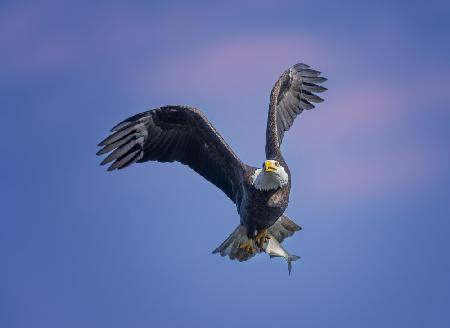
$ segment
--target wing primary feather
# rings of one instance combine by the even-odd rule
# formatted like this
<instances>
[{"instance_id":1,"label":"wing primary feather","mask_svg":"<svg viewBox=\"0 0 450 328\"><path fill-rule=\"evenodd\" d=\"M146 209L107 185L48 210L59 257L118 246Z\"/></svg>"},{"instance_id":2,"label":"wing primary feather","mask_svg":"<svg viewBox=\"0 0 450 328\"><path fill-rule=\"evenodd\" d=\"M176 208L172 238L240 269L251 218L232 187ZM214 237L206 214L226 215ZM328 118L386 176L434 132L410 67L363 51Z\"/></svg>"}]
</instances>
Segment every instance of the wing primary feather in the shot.
<instances>
[{"instance_id":1,"label":"wing primary feather","mask_svg":"<svg viewBox=\"0 0 450 328\"><path fill-rule=\"evenodd\" d=\"M139 124L134 124L118 132L116 132L100 142L98 146L104 146L108 144L112 143L122 138L127 135L131 132L140 128L144 126L143 122Z\"/></svg>"},{"instance_id":2,"label":"wing primary feather","mask_svg":"<svg viewBox=\"0 0 450 328\"><path fill-rule=\"evenodd\" d=\"M302 78L304 82L313 83L321 83L327 81L327 78L323 77L302 77Z\"/></svg>"},{"instance_id":3,"label":"wing primary feather","mask_svg":"<svg viewBox=\"0 0 450 328\"><path fill-rule=\"evenodd\" d=\"M129 160L133 159L134 156L139 152L140 152L140 149L136 149L136 150L129 153L125 156L115 161L107 170L110 171L117 169L123 166L128 163Z\"/></svg>"},{"instance_id":4,"label":"wing primary feather","mask_svg":"<svg viewBox=\"0 0 450 328\"><path fill-rule=\"evenodd\" d=\"M302 94L302 98L303 98L311 102L318 103L323 102L323 99L320 97L314 94L313 94L308 91L303 91Z\"/></svg>"},{"instance_id":5,"label":"wing primary feather","mask_svg":"<svg viewBox=\"0 0 450 328\"><path fill-rule=\"evenodd\" d=\"M126 121L122 122L118 124L112 128L111 127L110 132L117 132L125 128L134 123L133 121Z\"/></svg>"},{"instance_id":6,"label":"wing primary feather","mask_svg":"<svg viewBox=\"0 0 450 328\"><path fill-rule=\"evenodd\" d=\"M302 63L299 63L295 65L294 64L294 68L298 70L306 69L310 68L310 66L306 64Z\"/></svg>"},{"instance_id":7,"label":"wing primary feather","mask_svg":"<svg viewBox=\"0 0 450 328\"><path fill-rule=\"evenodd\" d=\"M119 147L128 142L131 138L135 138L137 136L133 135L129 135L111 144L106 145L106 146L97 152L96 155L101 155L109 152L114 149Z\"/></svg>"},{"instance_id":8,"label":"wing primary feather","mask_svg":"<svg viewBox=\"0 0 450 328\"><path fill-rule=\"evenodd\" d=\"M286 113L289 117L289 124L292 125L294 121L297 114L296 113L294 109L295 105L291 103L286 106Z\"/></svg>"},{"instance_id":9,"label":"wing primary feather","mask_svg":"<svg viewBox=\"0 0 450 328\"><path fill-rule=\"evenodd\" d=\"M134 140L130 140L129 142L122 146L116 149L103 160L100 165L104 165L112 161L121 157L125 154L132 148L136 145L136 142Z\"/></svg>"},{"instance_id":10,"label":"wing primary feather","mask_svg":"<svg viewBox=\"0 0 450 328\"><path fill-rule=\"evenodd\" d=\"M316 92L318 93L323 92L327 90L328 89L322 86L317 85L310 83L304 82L303 85L303 89L310 92Z\"/></svg>"},{"instance_id":11,"label":"wing primary feather","mask_svg":"<svg viewBox=\"0 0 450 328\"><path fill-rule=\"evenodd\" d=\"M281 121L282 125L282 127L284 130L288 130L289 129L289 125L286 120L283 113L282 112L278 112L278 117Z\"/></svg>"},{"instance_id":12,"label":"wing primary feather","mask_svg":"<svg viewBox=\"0 0 450 328\"><path fill-rule=\"evenodd\" d=\"M315 70L309 69L302 69L304 70L300 70L300 75L304 77L317 77L322 73L320 72Z\"/></svg>"},{"instance_id":13,"label":"wing primary feather","mask_svg":"<svg viewBox=\"0 0 450 328\"><path fill-rule=\"evenodd\" d=\"M118 168L120 170L125 168L129 166L134 163L135 163L140 159L142 158L143 154L142 150L141 152L140 150L134 157L129 160L125 164Z\"/></svg>"},{"instance_id":14,"label":"wing primary feather","mask_svg":"<svg viewBox=\"0 0 450 328\"><path fill-rule=\"evenodd\" d=\"M149 112L143 112L130 117L120 122L113 127L110 131L113 132L117 132L123 129L132 124L136 123L141 122L145 119L148 118Z\"/></svg>"},{"instance_id":15,"label":"wing primary feather","mask_svg":"<svg viewBox=\"0 0 450 328\"><path fill-rule=\"evenodd\" d=\"M315 106L309 102L305 99L301 99L301 107L304 109L309 110L314 108Z\"/></svg>"}]
</instances>

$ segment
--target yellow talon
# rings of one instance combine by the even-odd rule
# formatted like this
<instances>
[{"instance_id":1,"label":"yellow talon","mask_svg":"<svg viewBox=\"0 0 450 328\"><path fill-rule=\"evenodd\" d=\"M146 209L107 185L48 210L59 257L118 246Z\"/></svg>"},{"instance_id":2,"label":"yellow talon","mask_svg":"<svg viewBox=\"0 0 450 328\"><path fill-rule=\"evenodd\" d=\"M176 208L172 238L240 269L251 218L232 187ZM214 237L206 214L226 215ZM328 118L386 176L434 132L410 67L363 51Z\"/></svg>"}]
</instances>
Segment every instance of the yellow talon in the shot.
<instances>
[{"instance_id":1,"label":"yellow talon","mask_svg":"<svg viewBox=\"0 0 450 328\"><path fill-rule=\"evenodd\" d=\"M250 254L254 254L256 250L255 249L253 239L248 239L248 240L240 245L239 248L244 250L248 253Z\"/></svg>"},{"instance_id":2,"label":"yellow talon","mask_svg":"<svg viewBox=\"0 0 450 328\"><path fill-rule=\"evenodd\" d=\"M271 238L267 230L268 229L264 229L260 230L255 238L256 244L257 242L258 247L263 248L264 243L268 241Z\"/></svg>"}]
</instances>

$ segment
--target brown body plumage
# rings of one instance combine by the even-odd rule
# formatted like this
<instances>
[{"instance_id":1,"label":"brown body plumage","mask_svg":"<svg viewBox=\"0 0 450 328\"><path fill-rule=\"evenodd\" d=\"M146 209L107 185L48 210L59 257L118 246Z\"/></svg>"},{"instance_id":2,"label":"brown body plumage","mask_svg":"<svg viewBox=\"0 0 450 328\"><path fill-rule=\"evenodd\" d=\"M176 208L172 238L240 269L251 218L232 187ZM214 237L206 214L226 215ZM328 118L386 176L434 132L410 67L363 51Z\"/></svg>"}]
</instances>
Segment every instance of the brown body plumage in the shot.
<instances>
[{"instance_id":1,"label":"brown body plumage","mask_svg":"<svg viewBox=\"0 0 450 328\"><path fill-rule=\"evenodd\" d=\"M277 159L286 170L288 174L289 180L287 184L274 190L266 190L268 191L257 190L252 183L252 176L257 168L255 167L248 167L245 172L242 187L242 192L243 196L236 204L238 212L240 216L240 221L246 228L248 238L254 236L257 231L268 228L273 225L278 218L283 214L289 203L289 195L291 186L289 170L285 162L281 159Z\"/></svg>"}]
</instances>

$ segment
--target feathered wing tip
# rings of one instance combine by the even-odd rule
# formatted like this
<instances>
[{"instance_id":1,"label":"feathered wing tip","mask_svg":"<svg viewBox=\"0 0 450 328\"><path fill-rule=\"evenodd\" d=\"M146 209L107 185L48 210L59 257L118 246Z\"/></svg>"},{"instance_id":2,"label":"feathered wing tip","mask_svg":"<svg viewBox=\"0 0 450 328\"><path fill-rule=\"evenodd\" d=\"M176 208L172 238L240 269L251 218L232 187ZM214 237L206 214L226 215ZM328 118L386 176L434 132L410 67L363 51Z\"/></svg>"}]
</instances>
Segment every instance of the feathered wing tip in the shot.
<instances>
[{"instance_id":1,"label":"feathered wing tip","mask_svg":"<svg viewBox=\"0 0 450 328\"><path fill-rule=\"evenodd\" d=\"M248 240L247 236L246 229L243 225L239 225L221 245L215 249L212 253L214 254L218 253L222 256L229 256L230 259L233 260L235 259L241 262L248 260L257 254L257 252L251 254L240 248L239 246L243 243Z\"/></svg>"},{"instance_id":2,"label":"feathered wing tip","mask_svg":"<svg viewBox=\"0 0 450 328\"><path fill-rule=\"evenodd\" d=\"M318 103L323 102L323 99L315 94L313 93L319 93L323 92L328 89L324 87L317 84L327 81L327 78L320 76L321 72L316 70L311 69L308 65L302 63L298 63L292 67L300 76L302 83L301 82L300 104L300 108L308 110L316 107L311 103Z\"/></svg>"},{"instance_id":3,"label":"feathered wing tip","mask_svg":"<svg viewBox=\"0 0 450 328\"><path fill-rule=\"evenodd\" d=\"M110 171L117 169L122 169L142 159L143 155L143 145L148 133L145 122L152 118L150 118L147 112L145 112L131 117L119 123L111 129L112 134L100 142L97 146L104 147L96 153L98 155L102 155L111 152L99 165L104 165L113 162L108 169Z\"/></svg>"}]
</instances>

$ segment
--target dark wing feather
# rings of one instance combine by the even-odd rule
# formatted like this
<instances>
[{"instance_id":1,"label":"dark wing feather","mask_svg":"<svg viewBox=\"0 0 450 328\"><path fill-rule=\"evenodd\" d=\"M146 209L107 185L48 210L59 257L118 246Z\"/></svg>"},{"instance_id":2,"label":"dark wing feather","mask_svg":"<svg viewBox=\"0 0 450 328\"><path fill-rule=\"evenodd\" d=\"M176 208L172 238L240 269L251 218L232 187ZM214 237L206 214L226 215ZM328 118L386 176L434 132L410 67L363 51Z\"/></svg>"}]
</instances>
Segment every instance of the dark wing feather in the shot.
<instances>
[{"instance_id":1,"label":"dark wing feather","mask_svg":"<svg viewBox=\"0 0 450 328\"><path fill-rule=\"evenodd\" d=\"M101 165L113 162L107 170L121 169L135 163L150 161L169 162L177 161L188 166L222 190L232 200L236 202L237 193L245 166L227 144L203 114L197 109L181 106L166 106L135 115L119 123L110 131L114 132L99 144L102 148L96 155L100 155L111 152L101 163Z\"/></svg>"},{"instance_id":2,"label":"dark wing feather","mask_svg":"<svg viewBox=\"0 0 450 328\"><path fill-rule=\"evenodd\" d=\"M296 116L304 110L313 109L315 106L311 103L318 103L324 100L315 94L326 91L326 88L317 84L326 81L326 78L320 76L320 72L309 68L307 64L296 64L284 72L275 84L272 90L271 95L266 134L266 155L268 159L278 158L281 156L280 147L285 133L292 125Z\"/></svg>"}]
</instances>

